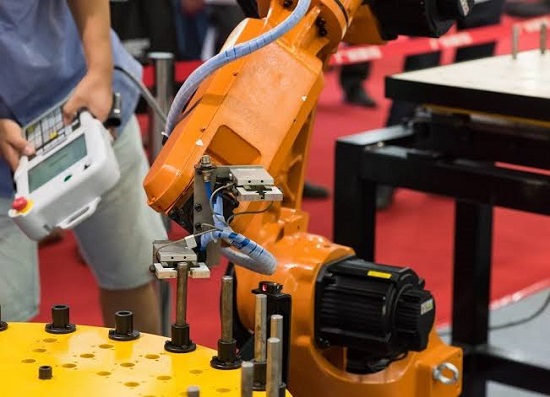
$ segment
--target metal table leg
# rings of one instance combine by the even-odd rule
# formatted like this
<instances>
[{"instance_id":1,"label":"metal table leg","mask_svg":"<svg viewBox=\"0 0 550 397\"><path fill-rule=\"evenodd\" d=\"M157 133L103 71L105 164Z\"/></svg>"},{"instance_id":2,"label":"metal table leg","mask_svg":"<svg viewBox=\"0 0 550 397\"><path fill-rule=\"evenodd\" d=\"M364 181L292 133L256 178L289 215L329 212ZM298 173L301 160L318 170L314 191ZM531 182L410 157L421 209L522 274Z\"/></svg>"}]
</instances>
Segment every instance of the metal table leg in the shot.
<instances>
[{"instance_id":1,"label":"metal table leg","mask_svg":"<svg viewBox=\"0 0 550 397\"><path fill-rule=\"evenodd\" d=\"M486 383L484 378L476 373L476 354L468 351L478 345L485 345L488 341L491 266L493 210L492 206L457 200L455 210L455 230L454 253L452 343L465 348L465 367L463 396L480 397L486 397Z\"/></svg>"}]
</instances>

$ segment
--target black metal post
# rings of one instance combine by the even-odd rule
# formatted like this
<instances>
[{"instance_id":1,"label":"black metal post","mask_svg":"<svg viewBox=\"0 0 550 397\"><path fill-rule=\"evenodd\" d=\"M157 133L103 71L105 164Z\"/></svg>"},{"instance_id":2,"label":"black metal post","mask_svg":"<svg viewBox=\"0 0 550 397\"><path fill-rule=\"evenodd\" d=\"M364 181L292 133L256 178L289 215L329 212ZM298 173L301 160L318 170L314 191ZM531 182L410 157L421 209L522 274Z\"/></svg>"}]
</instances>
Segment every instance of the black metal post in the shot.
<instances>
[{"instance_id":1,"label":"black metal post","mask_svg":"<svg viewBox=\"0 0 550 397\"><path fill-rule=\"evenodd\" d=\"M376 204L376 183L360 179L361 160L364 148L353 143L338 141L336 148L334 203L333 207L334 215L333 233L335 242L353 248L356 252L357 256L368 261L373 261L375 256Z\"/></svg>"},{"instance_id":2,"label":"black metal post","mask_svg":"<svg viewBox=\"0 0 550 397\"><path fill-rule=\"evenodd\" d=\"M361 171L364 167L365 153L387 143L407 143L412 140L413 130L405 126L398 125L391 127L353 135L338 140L336 145L335 160L335 176L333 214L334 215L333 238L336 243L345 245L354 249L358 257L368 261L374 261L375 256L376 212L376 192L379 181L364 178Z\"/></svg>"},{"instance_id":3,"label":"black metal post","mask_svg":"<svg viewBox=\"0 0 550 397\"><path fill-rule=\"evenodd\" d=\"M493 211L492 206L457 200L455 208L455 223L453 291L452 332L452 343L468 350L476 345L486 344L488 340L492 240ZM465 356L462 397L486 397L486 380L477 373L477 356L466 351Z\"/></svg>"},{"instance_id":4,"label":"black metal post","mask_svg":"<svg viewBox=\"0 0 550 397\"><path fill-rule=\"evenodd\" d=\"M462 345L473 345L486 344L488 340L489 303L490 295L491 263L493 206L462 201L457 200L455 210L454 272L453 277L453 319L452 340L453 344Z\"/></svg>"}]
</instances>

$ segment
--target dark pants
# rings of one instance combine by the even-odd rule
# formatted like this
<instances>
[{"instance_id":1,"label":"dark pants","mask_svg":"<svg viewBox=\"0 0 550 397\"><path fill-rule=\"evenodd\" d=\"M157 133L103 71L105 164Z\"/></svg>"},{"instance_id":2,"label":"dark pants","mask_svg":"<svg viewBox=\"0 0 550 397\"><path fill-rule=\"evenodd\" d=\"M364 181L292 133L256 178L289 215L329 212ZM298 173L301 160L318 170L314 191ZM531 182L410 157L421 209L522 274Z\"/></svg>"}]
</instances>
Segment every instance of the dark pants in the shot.
<instances>
[{"instance_id":1,"label":"dark pants","mask_svg":"<svg viewBox=\"0 0 550 397\"><path fill-rule=\"evenodd\" d=\"M343 65L340 70L339 77L339 81L342 88L346 93L354 87L360 86L370 75L371 67L371 62L366 62L364 63L359 63L355 64Z\"/></svg>"},{"instance_id":2,"label":"dark pants","mask_svg":"<svg viewBox=\"0 0 550 397\"><path fill-rule=\"evenodd\" d=\"M118 35L123 43L130 40L143 40L149 43L137 51L129 51L138 59L143 62L147 61L146 57L148 52L155 51L163 51L172 53L176 53L177 48L174 21L174 11L170 0L130 0L123 2L110 2L111 20L111 24L113 29Z\"/></svg>"}]
</instances>

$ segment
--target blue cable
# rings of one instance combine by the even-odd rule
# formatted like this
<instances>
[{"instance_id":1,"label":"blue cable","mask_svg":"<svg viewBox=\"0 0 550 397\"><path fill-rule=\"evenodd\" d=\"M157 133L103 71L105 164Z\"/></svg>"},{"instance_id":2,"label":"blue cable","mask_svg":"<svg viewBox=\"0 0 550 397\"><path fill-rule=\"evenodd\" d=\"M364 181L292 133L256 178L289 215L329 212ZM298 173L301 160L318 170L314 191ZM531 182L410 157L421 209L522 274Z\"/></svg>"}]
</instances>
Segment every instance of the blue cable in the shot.
<instances>
[{"instance_id":1,"label":"blue cable","mask_svg":"<svg viewBox=\"0 0 550 397\"><path fill-rule=\"evenodd\" d=\"M213 210L214 226L222 230L214 230L201 236L200 242L201 250L205 250L209 243L218 239L222 239L238 250L238 252L228 247L221 250L223 255L229 260L237 265L241 266L258 273L270 275L275 272L277 264L275 257L268 251L254 241L235 231L227 224L223 215L223 200L221 196L216 196ZM211 185L206 189L211 191Z\"/></svg>"}]
</instances>

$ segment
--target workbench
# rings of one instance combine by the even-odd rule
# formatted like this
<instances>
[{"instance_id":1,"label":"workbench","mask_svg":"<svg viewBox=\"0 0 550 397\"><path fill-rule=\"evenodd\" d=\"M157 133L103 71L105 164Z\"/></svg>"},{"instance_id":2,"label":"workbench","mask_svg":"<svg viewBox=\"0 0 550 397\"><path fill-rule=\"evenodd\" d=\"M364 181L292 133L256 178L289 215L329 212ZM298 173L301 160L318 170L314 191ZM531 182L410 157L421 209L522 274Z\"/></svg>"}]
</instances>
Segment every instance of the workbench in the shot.
<instances>
[{"instance_id":1,"label":"workbench","mask_svg":"<svg viewBox=\"0 0 550 397\"><path fill-rule=\"evenodd\" d=\"M550 368L535 364L518 352L497 349L489 342L489 316L493 212L495 206L546 215L550 215L550 176L524 167L550 170L550 55L537 50L449 65L391 76L386 79L386 94L390 99L417 103L421 105L415 119L398 126L348 136L337 140L334 198L334 238L336 242L353 247L361 258L375 262L376 213L376 190L378 185L390 185L449 197L455 199L453 294L452 311L452 343L464 349L463 397L486 397L486 382L490 380L532 391L550 394ZM503 162L515 167L502 166Z\"/></svg>"}]
</instances>

